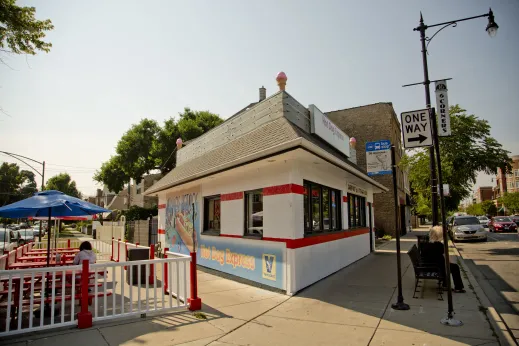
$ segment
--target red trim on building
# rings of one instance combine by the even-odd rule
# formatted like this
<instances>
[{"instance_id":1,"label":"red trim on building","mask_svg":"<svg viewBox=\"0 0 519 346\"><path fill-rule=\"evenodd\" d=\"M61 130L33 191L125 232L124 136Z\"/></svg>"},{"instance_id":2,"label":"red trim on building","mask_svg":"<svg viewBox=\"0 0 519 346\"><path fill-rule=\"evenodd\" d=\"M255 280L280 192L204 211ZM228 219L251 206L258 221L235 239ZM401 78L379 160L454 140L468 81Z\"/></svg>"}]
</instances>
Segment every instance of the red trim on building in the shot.
<instances>
[{"instance_id":1,"label":"red trim on building","mask_svg":"<svg viewBox=\"0 0 519 346\"><path fill-rule=\"evenodd\" d=\"M264 241L281 242L285 242L288 249L295 249L319 244L337 240L356 236L369 233L369 228L362 228L358 229L352 230L347 230L340 232L335 233L296 239L273 238L269 238L265 237L260 240ZM243 236L239 235L219 234L223 237L234 238L243 238Z\"/></svg>"},{"instance_id":2,"label":"red trim on building","mask_svg":"<svg viewBox=\"0 0 519 346\"><path fill-rule=\"evenodd\" d=\"M236 192L234 193L222 194L221 197L221 201L229 201L234 200L243 199L244 193L242 192Z\"/></svg>"},{"instance_id":3,"label":"red trim on building","mask_svg":"<svg viewBox=\"0 0 519 346\"><path fill-rule=\"evenodd\" d=\"M158 229L158 234L165 234L166 233L164 229Z\"/></svg>"},{"instance_id":4,"label":"red trim on building","mask_svg":"<svg viewBox=\"0 0 519 346\"><path fill-rule=\"evenodd\" d=\"M346 203L348 202L348 196L343 196L343 202Z\"/></svg>"},{"instance_id":5,"label":"red trim on building","mask_svg":"<svg viewBox=\"0 0 519 346\"><path fill-rule=\"evenodd\" d=\"M166 204L159 204L158 207L158 209L165 209L166 208Z\"/></svg>"},{"instance_id":6,"label":"red trim on building","mask_svg":"<svg viewBox=\"0 0 519 346\"><path fill-rule=\"evenodd\" d=\"M304 194L304 187L300 185L296 184L283 184L285 185L280 185L268 187L263 188L263 195L266 196L294 193L295 194Z\"/></svg>"}]
</instances>

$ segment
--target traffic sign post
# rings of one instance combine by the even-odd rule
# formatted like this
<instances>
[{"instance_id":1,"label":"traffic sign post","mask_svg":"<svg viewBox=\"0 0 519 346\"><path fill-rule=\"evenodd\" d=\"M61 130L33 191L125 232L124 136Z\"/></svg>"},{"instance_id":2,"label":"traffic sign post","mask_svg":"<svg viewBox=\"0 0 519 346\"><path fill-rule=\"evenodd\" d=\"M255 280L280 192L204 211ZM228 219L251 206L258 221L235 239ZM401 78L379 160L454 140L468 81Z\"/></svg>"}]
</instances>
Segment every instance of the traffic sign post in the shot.
<instances>
[{"instance_id":1,"label":"traffic sign post","mask_svg":"<svg viewBox=\"0 0 519 346\"><path fill-rule=\"evenodd\" d=\"M389 140L382 140L374 142L366 142L366 158L367 172L368 176L386 175L392 174L391 161L391 144Z\"/></svg>"},{"instance_id":2,"label":"traffic sign post","mask_svg":"<svg viewBox=\"0 0 519 346\"><path fill-rule=\"evenodd\" d=\"M401 113L401 120L404 145L406 149L431 146L433 145L433 138L431 128L431 121L428 108L414 111L406 112Z\"/></svg>"}]
</instances>

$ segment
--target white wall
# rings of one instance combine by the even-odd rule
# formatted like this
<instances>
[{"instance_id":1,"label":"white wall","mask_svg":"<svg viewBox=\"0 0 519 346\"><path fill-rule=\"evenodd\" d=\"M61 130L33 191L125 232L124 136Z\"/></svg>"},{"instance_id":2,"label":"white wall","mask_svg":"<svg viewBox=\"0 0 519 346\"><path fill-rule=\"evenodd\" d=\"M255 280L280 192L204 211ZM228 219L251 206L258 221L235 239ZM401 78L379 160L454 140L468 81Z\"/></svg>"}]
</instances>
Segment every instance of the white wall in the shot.
<instances>
[{"instance_id":1,"label":"white wall","mask_svg":"<svg viewBox=\"0 0 519 346\"><path fill-rule=\"evenodd\" d=\"M293 294L319 280L343 268L369 254L369 233L306 247L295 249L287 249L287 294Z\"/></svg>"}]
</instances>

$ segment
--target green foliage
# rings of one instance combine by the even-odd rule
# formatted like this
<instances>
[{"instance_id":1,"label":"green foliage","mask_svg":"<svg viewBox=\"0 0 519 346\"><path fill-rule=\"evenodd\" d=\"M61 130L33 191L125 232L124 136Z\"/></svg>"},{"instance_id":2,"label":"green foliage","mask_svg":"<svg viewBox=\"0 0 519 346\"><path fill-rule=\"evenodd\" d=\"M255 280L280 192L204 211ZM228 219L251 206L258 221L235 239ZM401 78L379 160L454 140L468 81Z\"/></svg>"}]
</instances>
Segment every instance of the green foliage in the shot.
<instances>
[{"instance_id":1,"label":"green foliage","mask_svg":"<svg viewBox=\"0 0 519 346\"><path fill-rule=\"evenodd\" d=\"M387 240L388 240L388 241L392 239L392 236L388 234L387 234L383 236L382 239Z\"/></svg>"},{"instance_id":2,"label":"green foliage","mask_svg":"<svg viewBox=\"0 0 519 346\"><path fill-rule=\"evenodd\" d=\"M484 215L489 215L493 216L497 215L497 208L494 202L490 200L486 200L488 201L484 201L481 203L481 207L483 211Z\"/></svg>"},{"instance_id":3,"label":"green foliage","mask_svg":"<svg viewBox=\"0 0 519 346\"><path fill-rule=\"evenodd\" d=\"M490 126L488 121L480 119L474 115L468 115L465 110L456 105L450 107L452 137L440 137L440 147L443 177L444 183L450 185L450 196L445 197L447 211L456 210L460 202L470 195L472 186L476 180L477 173L482 172L492 175L497 174L497 167L509 171L511 161L506 150L490 135ZM431 202L429 156L428 149L419 149L410 155L403 158L401 165L409 169L409 178L415 202L414 213L428 217L431 212L430 208Z\"/></svg>"},{"instance_id":4,"label":"green foliage","mask_svg":"<svg viewBox=\"0 0 519 346\"><path fill-rule=\"evenodd\" d=\"M74 197L81 198L82 194L78 190L76 186L76 182L72 180L68 173L62 173L50 178L47 182L45 186L45 190L57 190Z\"/></svg>"},{"instance_id":5,"label":"green foliage","mask_svg":"<svg viewBox=\"0 0 519 346\"><path fill-rule=\"evenodd\" d=\"M173 118L167 119L162 127L155 120L144 119L139 123L132 126L120 139L116 147L116 155L111 157L109 161L103 163L100 170L94 175L94 180L106 185L110 191L117 193L121 191L131 178L138 181L145 175L156 169L160 170L163 175L172 170L176 164L176 139L181 138L185 142L193 139L208 131L224 121L217 115L206 111L193 111L186 107L183 113L180 113L178 122Z\"/></svg>"},{"instance_id":6,"label":"green foliage","mask_svg":"<svg viewBox=\"0 0 519 346\"><path fill-rule=\"evenodd\" d=\"M7 205L26 198L32 196L37 190L34 173L26 170L21 170L17 164L4 162L0 167L0 206Z\"/></svg>"},{"instance_id":7,"label":"green foliage","mask_svg":"<svg viewBox=\"0 0 519 346\"><path fill-rule=\"evenodd\" d=\"M466 212L469 215L481 216L479 215L485 215L485 213L483 209L481 204L472 204L468 206L467 205Z\"/></svg>"},{"instance_id":8,"label":"green foliage","mask_svg":"<svg viewBox=\"0 0 519 346\"><path fill-rule=\"evenodd\" d=\"M126 221L139 220L145 220L149 218L150 217L159 215L158 214L158 209L156 206L152 208L144 208L137 206L131 206L128 210L124 210L120 213L126 217Z\"/></svg>"},{"instance_id":9,"label":"green foliage","mask_svg":"<svg viewBox=\"0 0 519 346\"><path fill-rule=\"evenodd\" d=\"M49 19L43 20L37 20L35 17L36 8L32 7L22 7L16 5L16 0L0 0L0 50L5 52L17 54L28 54L35 55L37 51L49 52L53 44L43 41L46 31L52 30L54 27Z\"/></svg>"},{"instance_id":10,"label":"green foliage","mask_svg":"<svg viewBox=\"0 0 519 346\"><path fill-rule=\"evenodd\" d=\"M503 203L508 211L514 213L519 213L519 192L515 192L511 193L505 193L503 197L501 198L500 202Z\"/></svg>"}]
</instances>

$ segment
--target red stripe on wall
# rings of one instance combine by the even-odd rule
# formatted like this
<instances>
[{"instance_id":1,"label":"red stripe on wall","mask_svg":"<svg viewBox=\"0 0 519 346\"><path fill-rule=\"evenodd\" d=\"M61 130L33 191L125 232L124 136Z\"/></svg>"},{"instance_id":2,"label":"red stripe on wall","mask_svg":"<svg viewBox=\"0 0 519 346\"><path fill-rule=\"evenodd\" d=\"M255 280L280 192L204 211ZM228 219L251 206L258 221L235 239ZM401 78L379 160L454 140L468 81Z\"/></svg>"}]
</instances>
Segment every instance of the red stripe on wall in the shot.
<instances>
[{"instance_id":1,"label":"red stripe on wall","mask_svg":"<svg viewBox=\"0 0 519 346\"><path fill-rule=\"evenodd\" d=\"M264 196L268 196L282 194L287 194L291 193L298 194L304 194L304 187L300 185L296 184L286 184L282 185L274 186L263 188L263 194Z\"/></svg>"},{"instance_id":2,"label":"red stripe on wall","mask_svg":"<svg viewBox=\"0 0 519 346\"><path fill-rule=\"evenodd\" d=\"M361 229L348 230L341 232L297 239L270 238L265 237L257 240L263 241L282 242L286 243L287 249L295 249L319 244L342 239L356 236L369 233L369 228L359 228ZM243 236L239 235L220 234L221 237L236 238L243 238Z\"/></svg>"},{"instance_id":3,"label":"red stripe on wall","mask_svg":"<svg viewBox=\"0 0 519 346\"><path fill-rule=\"evenodd\" d=\"M166 204L159 204L158 207L158 209L165 209L166 208Z\"/></svg>"},{"instance_id":4,"label":"red stripe on wall","mask_svg":"<svg viewBox=\"0 0 519 346\"><path fill-rule=\"evenodd\" d=\"M164 229L158 229L158 234L165 234L166 233Z\"/></svg>"},{"instance_id":5,"label":"red stripe on wall","mask_svg":"<svg viewBox=\"0 0 519 346\"><path fill-rule=\"evenodd\" d=\"M234 192L236 193L222 194L221 197L221 201L229 201L234 200L243 199L243 192Z\"/></svg>"},{"instance_id":6,"label":"red stripe on wall","mask_svg":"<svg viewBox=\"0 0 519 346\"><path fill-rule=\"evenodd\" d=\"M343 202L346 203L348 202L348 196L343 196Z\"/></svg>"}]
</instances>

